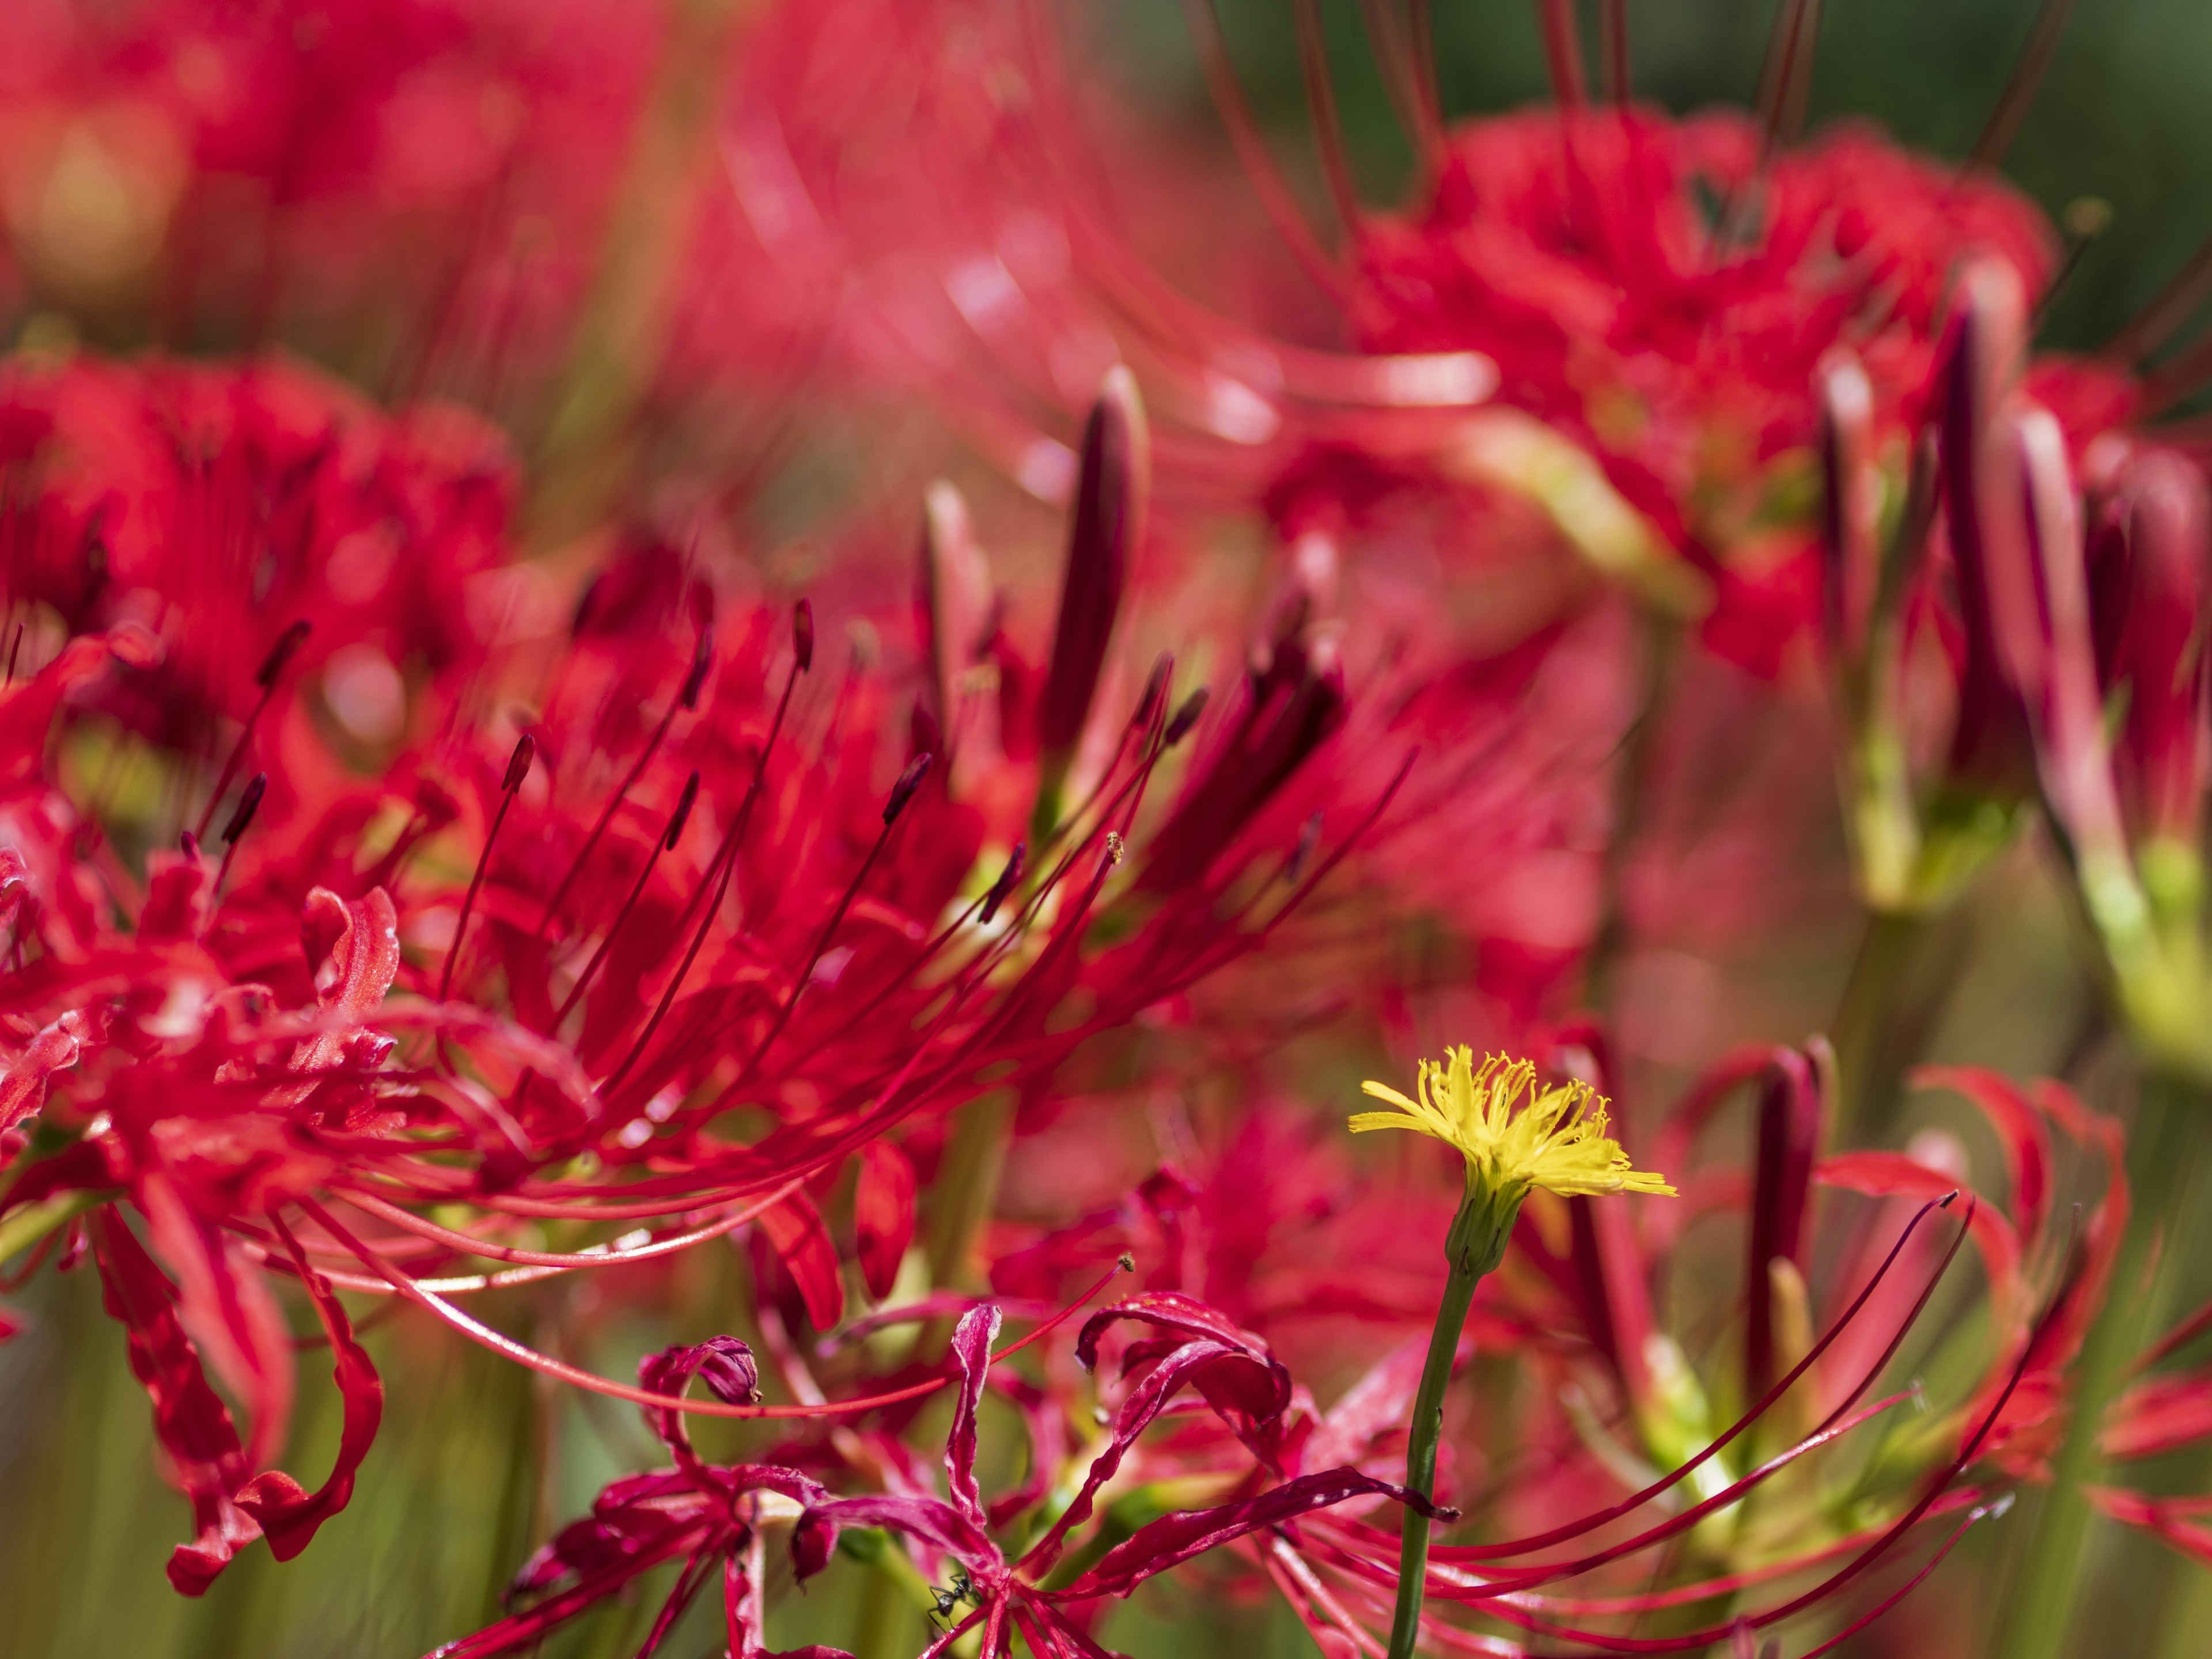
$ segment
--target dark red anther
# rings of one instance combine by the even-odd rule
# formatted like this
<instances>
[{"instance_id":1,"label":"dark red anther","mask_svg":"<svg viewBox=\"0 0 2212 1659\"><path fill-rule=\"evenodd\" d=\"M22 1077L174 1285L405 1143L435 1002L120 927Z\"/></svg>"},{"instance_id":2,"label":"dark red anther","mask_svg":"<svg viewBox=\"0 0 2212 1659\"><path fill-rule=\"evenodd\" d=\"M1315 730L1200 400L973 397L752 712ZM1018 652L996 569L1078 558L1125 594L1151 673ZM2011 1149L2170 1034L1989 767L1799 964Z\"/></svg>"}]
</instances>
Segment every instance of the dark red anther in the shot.
<instances>
[{"instance_id":1,"label":"dark red anther","mask_svg":"<svg viewBox=\"0 0 2212 1659\"><path fill-rule=\"evenodd\" d=\"M303 617L290 623L271 647L255 672L254 682L264 692L271 689L286 665L307 639L311 630L311 623Z\"/></svg>"},{"instance_id":2,"label":"dark red anther","mask_svg":"<svg viewBox=\"0 0 2212 1659\"><path fill-rule=\"evenodd\" d=\"M18 657L25 630L25 623L19 623L13 634L6 663L5 683L12 684L15 678Z\"/></svg>"},{"instance_id":3,"label":"dark red anther","mask_svg":"<svg viewBox=\"0 0 2212 1659\"><path fill-rule=\"evenodd\" d=\"M1310 657L1300 652L1296 680L1273 673L1254 688L1252 698L1205 777L1188 791L1152 844L1151 860L1139 884L1149 891L1176 891L1202 878L1217 856L1322 742L1341 725L1346 704L1340 672L1327 650L1317 650Z\"/></svg>"},{"instance_id":4,"label":"dark red anther","mask_svg":"<svg viewBox=\"0 0 2212 1659\"><path fill-rule=\"evenodd\" d=\"M535 742L533 736L526 732L521 736L511 755L501 787L503 791L511 793L519 788L527 775L534 756Z\"/></svg>"},{"instance_id":5,"label":"dark red anther","mask_svg":"<svg viewBox=\"0 0 2212 1659\"><path fill-rule=\"evenodd\" d=\"M200 848L198 839L191 830L187 830L179 833L179 850L187 860L197 860L200 855Z\"/></svg>"},{"instance_id":6,"label":"dark red anther","mask_svg":"<svg viewBox=\"0 0 2212 1659\"><path fill-rule=\"evenodd\" d=\"M250 825L265 793L268 781L266 773L255 773L246 785L237 805L221 834L221 839L228 845L235 842Z\"/></svg>"},{"instance_id":7,"label":"dark red anther","mask_svg":"<svg viewBox=\"0 0 2212 1659\"><path fill-rule=\"evenodd\" d=\"M690 774L670 821L663 840L664 849L672 851L676 846L696 801L701 781L701 774L696 768Z\"/></svg>"},{"instance_id":8,"label":"dark red anther","mask_svg":"<svg viewBox=\"0 0 2212 1659\"><path fill-rule=\"evenodd\" d=\"M814 653L815 638L815 624L811 602L802 598L796 604L793 613L793 647L799 669L801 673L810 672Z\"/></svg>"},{"instance_id":9,"label":"dark red anther","mask_svg":"<svg viewBox=\"0 0 2212 1659\"><path fill-rule=\"evenodd\" d=\"M678 704L686 710L696 709L714 660L713 637L710 630L702 629L697 638L692 664L679 695Z\"/></svg>"},{"instance_id":10,"label":"dark red anther","mask_svg":"<svg viewBox=\"0 0 2212 1659\"><path fill-rule=\"evenodd\" d=\"M978 912L978 922L988 926L994 919L998 910L1021 878L1026 859L1027 841L1017 841L1006 865L987 895Z\"/></svg>"},{"instance_id":11,"label":"dark red anther","mask_svg":"<svg viewBox=\"0 0 2212 1659\"><path fill-rule=\"evenodd\" d=\"M1164 701L1172 673L1174 660L1171 653L1163 653L1156 660L1149 672L1130 724L1133 731L1141 731L1152 723Z\"/></svg>"},{"instance_id":12,"label":"dark red anther","mask_svg":"<svg viewBox=\"0 0 2212 1659\"><path fill-rule=\"evenodd\" d=\"M605 577L605 571L594 573L584 586L572 614L570 630L572 637L580 637L594 615Z\"/></svg>"},{"instance_id":13,"label":"dark red anther","mask_svg":"<svg viewBox=\"0 0 2212 1659\"><path fill-rule=\"evenodd\" d=\"M1149 485L1149 447L1144 413L1133 375L1120 367L1109 372L1086 425L1081 448L1081 466L1050 667L1037 714L1040 745L1048 760L1063 765L1081 737L1122 600L1129 560L1142 537Z\"/></svg>"},{"instance_id":14,"label":"dark red anther","mask_svg":"<svg viewBox=\"0 0 2212 1659\"><path fill-rule=\"evenodd\" d=\"M1163 748L1171 748L1183 739L1195 726L1206 709L1210 697L1209 689L1202 684L1190 694L1172 716L1163 735Z\"/></svg>"},{"instance_id":15,"label":"dark red anther","mask_svg":"<svg viewBox=\"0 0 2212 1659\"><path fill-rule=\"evenodd\" d=\"M895 784L883 814L884 823L888 828L896 822L927 776L933 762L933 755L928 751L915 755L908 764Z\"/></svg>"}]
</instances>

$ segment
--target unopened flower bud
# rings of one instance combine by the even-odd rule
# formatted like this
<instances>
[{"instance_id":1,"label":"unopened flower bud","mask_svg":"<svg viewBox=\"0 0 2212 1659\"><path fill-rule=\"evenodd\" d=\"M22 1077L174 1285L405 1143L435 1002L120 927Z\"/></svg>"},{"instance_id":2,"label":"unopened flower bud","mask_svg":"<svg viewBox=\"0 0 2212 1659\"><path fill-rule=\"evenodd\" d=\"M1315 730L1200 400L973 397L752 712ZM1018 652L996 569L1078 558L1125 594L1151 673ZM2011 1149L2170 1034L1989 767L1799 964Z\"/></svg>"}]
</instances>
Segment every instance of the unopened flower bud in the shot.
<instances>
[{"instance_id":1,"label":"unopened flower bud","mask_svg":"<svg viewBox=\"0 0 2212 1659\"><path fill-rule=\"evenodd\" d=\"M1065 757L1079 741L1097 688L1122 599L1130 558L1142 536L1149 484L1149 444L1144 412L1133 375L1118 367L1109 374L1087 423L1082 444L1080 473L1050 667L1038 711L1039 739L1046 756Z\"/></svg>"}]
</instances>

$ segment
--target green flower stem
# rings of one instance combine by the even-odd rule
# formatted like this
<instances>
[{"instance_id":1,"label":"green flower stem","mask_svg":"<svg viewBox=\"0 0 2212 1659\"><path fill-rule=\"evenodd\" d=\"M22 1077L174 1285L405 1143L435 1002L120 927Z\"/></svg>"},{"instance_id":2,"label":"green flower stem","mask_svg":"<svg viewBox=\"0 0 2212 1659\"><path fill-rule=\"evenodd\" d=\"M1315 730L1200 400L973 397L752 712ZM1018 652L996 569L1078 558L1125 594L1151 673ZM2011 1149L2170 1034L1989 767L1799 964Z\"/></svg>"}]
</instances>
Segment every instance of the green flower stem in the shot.
<instances>
[{"instance_id":1,"label":"green flower stem","mask_svg":"<svg viewBox=\"0 0 2212 1659\"><path fill-rule=\"evenodd\" d=\"M2107 1407L2127 1380L2127 1365L2157 1323L2176 1249L2182 1199L2203 1144L2206 1116L2212 1108L2199 1085L2147 1077L2136 1132L2130 1138L2129 1176L2131 1200L2127 1229L2100 1313L2085 1341L2078 1364L2066 1437L2014 1574L2009 1609L1992 1651L2002 1659L2055 1659L2063 1650L2082 1575L2084 1552L2093 1516L2083 1490L2100 1480L2104 1464L2095 1443ZM2163 1237L2165 1255L2154 1282L2146 1285L2154 1247Z\"/></svg>"},{"instance_id":2,"label":"green flower stem","mask_svg":"<svg viewBox=\"0 0 2212 1659\"><path fill-rule=\"evenodd\" d=\"M1914 961L1929 930L1927 918L1916 911L1876 911L1870 913L1832 1027L1839 1088L1830 1128L1838 1145L1848 1145L1870 1115L1881 1116L1898 1074L1893 1020Z\"/></svg>"},{"instance_id":3,"label":"green flower stem","mask_svg":"<svg viewBox=\"0 0 2212 1659\"><path fill-rule=\"evenodd\" d=\"M1499 1264L1527 1188L1518 1182L1500 1189L1482 1180L1470 1167L1466 1192L1448 1235L1446 1251L1449 1273L1415 1401L1411 1425L1405 1486L1425 1498L1433 1496L1444 1395L1451 1376L1459 1341L1478 1282ZM1409 1507L1405 1511L1397 1595L1389 1659L1412 1659L1418 1640L1431 1524L1428 1517Z\"/></svg>"},{"instance_id":4,"label":"green flower stem","mask_svg":"<svg viewBox=\"0 0 2212 1659\"><path fill-rule=\"evenodd\" d=\"M0 1264L6 1261L72 1219L120 1195L120 1189L73 1189L24 1206L0 1221Z\"/></svg>"}]
</instances>

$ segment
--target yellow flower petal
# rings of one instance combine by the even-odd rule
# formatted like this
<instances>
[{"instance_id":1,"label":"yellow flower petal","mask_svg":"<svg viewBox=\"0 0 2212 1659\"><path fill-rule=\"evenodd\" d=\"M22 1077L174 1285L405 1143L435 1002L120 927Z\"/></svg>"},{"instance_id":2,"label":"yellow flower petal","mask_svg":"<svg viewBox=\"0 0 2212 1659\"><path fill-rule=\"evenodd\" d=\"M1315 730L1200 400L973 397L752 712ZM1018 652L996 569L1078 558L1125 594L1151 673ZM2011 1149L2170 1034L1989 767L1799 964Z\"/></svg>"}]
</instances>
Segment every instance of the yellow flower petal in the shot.
<instances>
[{"instance_id":1,"label":"yellow flower petal","mask_svg":"<svg viewBox=\"0 0 2212 1659\"><path fill-rule=\"evenodd\" d=\"M1446 1062L1421 1061L1417 1079L1418 1100L1370 1079L1363 1091L1399 1109L1357 1113L1348 1121L1352 1133L1400 1127L1444 1140L1462 1152L1471 1175L1497 1188L1540 1187L1563 1195L1600 1195L1623 1191L1674 1195L1662 1176L1635 1170L1620 1146L1607 1135L1607 1102L1580 1080L1539 1088L1534 1065L1493 1054L1477 1069L1469 1048L1449 1049Z\"/></svg>"}]
</instances>

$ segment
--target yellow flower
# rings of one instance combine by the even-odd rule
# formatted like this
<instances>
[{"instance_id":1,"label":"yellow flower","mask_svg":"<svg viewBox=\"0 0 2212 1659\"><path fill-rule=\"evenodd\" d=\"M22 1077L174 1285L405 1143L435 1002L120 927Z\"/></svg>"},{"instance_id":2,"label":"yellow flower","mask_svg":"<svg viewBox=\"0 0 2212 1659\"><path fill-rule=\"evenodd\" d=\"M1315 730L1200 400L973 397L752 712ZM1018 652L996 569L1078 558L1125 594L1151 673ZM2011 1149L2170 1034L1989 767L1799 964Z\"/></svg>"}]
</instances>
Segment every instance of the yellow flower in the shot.
<instances>
[{"instance_id":1,"label":"yellow flower","mask_svg":"<svg viewBox=\"0 0 2212 1659\"><path fill-rule=\"evenodd\" d=\"M1420 1062L1417 1101L1371 1079L1363 1085L1365 1094L1387 1102L1398 1109L1358 1113L1348 1120L1352 1133L1388 1128L1405 1128L1444 1141L1460 1151L1468 1162L1471 1191L1477 1180L1498 1193L1540 1187L1563 1195L1595 1195L1626 1191L1674 1195L1661 1175L1633 1170L1620 1146L1607 1135L1606 1101L1580 1080L1539 1090L1534 1065L1493 1054L1476 1069L1470 1048L1449 1049L1447 1063Z\"/></svg>"}]
</instances>

